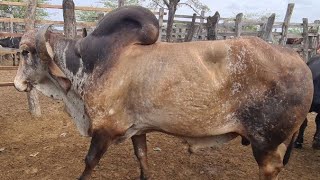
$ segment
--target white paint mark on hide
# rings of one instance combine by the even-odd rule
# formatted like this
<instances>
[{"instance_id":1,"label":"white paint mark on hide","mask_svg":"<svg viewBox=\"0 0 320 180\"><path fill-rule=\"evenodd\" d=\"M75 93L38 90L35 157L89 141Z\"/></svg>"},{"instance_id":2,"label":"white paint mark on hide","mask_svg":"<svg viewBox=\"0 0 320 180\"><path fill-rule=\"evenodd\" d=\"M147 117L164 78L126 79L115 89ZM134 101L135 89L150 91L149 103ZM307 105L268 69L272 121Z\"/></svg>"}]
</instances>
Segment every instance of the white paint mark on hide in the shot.
<instances>
[{"instance_id":1,"label":"white paint mark on hide","mask_svg":"<svg viewBox=\"0 0 320 180\"><path fill-rule=\"evenodd\" d=\"M110 116L114 114L115 113L114 109L110 109L108 113L109 113Z\"/></svg>"},{"instance_id":2,"label":"white paint mark on hide","mask_svg":"<svg viewBox=\"0 0 320 180\"><path fill-rule=\"evenodd\" d=\"M123 85L124 81L122 80L120 80L119 84L120 86Z\"/></svg>"},{"instance_id":3,"label":"white paint mark on hide","mask_svg":"<svg viewBox=\"0 0 320 180\"><path fill-rule=\"evenodd\" d=\"M66 66L66 52L69 46L69 45L68 41L67 44L64 49L63 52L62 60L63 62L62 63ZM68 68L66 68L66 69L67 69Z\"/></svg>"}]
</instances>

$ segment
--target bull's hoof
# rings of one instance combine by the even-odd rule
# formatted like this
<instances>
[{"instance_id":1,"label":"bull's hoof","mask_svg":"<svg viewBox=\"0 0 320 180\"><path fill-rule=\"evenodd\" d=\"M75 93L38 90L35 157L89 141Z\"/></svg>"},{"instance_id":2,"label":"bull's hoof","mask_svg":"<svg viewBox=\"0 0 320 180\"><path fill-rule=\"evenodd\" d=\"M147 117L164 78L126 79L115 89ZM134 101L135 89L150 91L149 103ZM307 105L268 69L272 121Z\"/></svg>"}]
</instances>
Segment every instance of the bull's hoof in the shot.
<instances>
[{"instance_id":1,"label":"bull's hoof","mask_svg":"<svg viewBox=\"0 0 320 180\"><path fill-rule=\"evenodd\" d=\"M295 142L294 144L294 148L301 149L302 149L302 143L298 142Z\"/></svg>"},{"instance_id":2,"label":"bull's hoof","mask_svg":"<svg viewBox=\"0 0 320 180\"><path fill-rule=\"evenodd\" d=\"M318 141L313 141L312 148L316 150L320 150L320 142Z\"/></svg>"}]
</instances>

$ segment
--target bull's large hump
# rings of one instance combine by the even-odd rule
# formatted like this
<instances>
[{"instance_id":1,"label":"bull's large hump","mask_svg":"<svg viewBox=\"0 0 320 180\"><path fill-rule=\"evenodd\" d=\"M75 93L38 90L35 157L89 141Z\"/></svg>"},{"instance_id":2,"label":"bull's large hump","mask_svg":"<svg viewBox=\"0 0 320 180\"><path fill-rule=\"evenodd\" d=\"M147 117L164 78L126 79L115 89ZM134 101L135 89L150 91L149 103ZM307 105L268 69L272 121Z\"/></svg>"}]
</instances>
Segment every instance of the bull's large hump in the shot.
<instances>
[{"instance_id":1,"label":"bull's large hump","mask_svg":"<svg viewBox=\"0 0 320 180\"><path fill-rule=\"evenodd\" d=\"M133 44L149 45L154 43L157 41L159 34L159 27L158 20L151 11L145 8L137 6L124 6L108 13L98 24L95 30L90 34L79 42L80 48L80 52L79 52L84 64L84 71L87 73L92 73L95 68L99 66L100 72L95 74L101 74L111 68L117 60L121 52L124 48Z\"/></svg>"},{"instance_id":2,"label":"bull's large hump","mask_svg":"<svg viewBox=\"0 0 320 180\"><path fill-rule=\"evenodd\" d=\"M159 24L157 19L153 13L149 10L145 8L138 6L125 6L112 11L105 16L98 24L96 28L92 33L92 35L97 36L113 36L116 34L121 33L122 37L119 41L126 41L130 40L133 43L146 44L144 45L156 43L159 33Z\"/></svg>"}]
</instances>

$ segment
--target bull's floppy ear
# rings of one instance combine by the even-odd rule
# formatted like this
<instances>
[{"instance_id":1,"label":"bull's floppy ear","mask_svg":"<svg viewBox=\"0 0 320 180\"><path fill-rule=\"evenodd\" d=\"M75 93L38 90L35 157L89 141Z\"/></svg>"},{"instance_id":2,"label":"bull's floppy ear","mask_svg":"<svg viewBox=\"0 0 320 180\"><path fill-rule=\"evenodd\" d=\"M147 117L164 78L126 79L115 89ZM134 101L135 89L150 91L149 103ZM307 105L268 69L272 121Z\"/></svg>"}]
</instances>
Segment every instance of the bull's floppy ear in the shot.
<instances>
[{"instance_id":1,"label":"bull's floppy ear","mask_svg":"<svg viewBox=\"0 0 320 180\"><path fill-rule=\"evenodd\" d=\"M45 44L47 51L47 52L53 62L54 59L54 53L52 48L49 42L46 42Z\"/></svg>"},{"instance_id":2,"label":"bull's floppy ear","mask_svg":"<svg viewBox=\"0 0 320 180\"><path fill-rule=\"evenodd\" d=\"M50 58L53 59L53 55L54 56L52 48L49 43L49 40L51 32L51 25L46 25L42 27L41 27L37 33L35 42L36 46L35 46L39 57L42 61L46 62L50 61Z\"/></svg>"},{"instance_id":3,"label":"bull's floppy ear","mask_svg":"<svg viewBox=\"0 0 320 180\"><path fill-rule=\"evenodd\" d=\"M70 90L71 86L71 82L70 81L61 70L56 64L54 61L50 61L48 66L50 74L55 77L55 78L59 84L63 89L65 92L66 93Z\"/></svg>"}]
</instances>

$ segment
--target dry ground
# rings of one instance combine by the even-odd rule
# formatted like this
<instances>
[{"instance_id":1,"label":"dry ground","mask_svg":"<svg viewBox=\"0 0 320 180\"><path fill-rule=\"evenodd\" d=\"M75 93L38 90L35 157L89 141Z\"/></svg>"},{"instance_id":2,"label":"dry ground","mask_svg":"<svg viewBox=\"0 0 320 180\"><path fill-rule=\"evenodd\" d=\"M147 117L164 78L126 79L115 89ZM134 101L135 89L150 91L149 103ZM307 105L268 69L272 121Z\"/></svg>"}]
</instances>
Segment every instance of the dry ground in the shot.
<instances>
[{"instance_id":1,"label":"dry ground","mask_svg":"<svg viewBox=\"0 0 320 180\"><path fill-rule=\"evenodd\" d=\"M84 166L83 160L89 145L90 139L81 137L68 116L63 110L63 104L40 95L41 105L43 116L37 119L30 116L26 99L26 94L17 92L13 87L0 87L0 179L4 180L21 179L63 179L76 179L80 174ZM258 168L253 158L250 147L241 146L239 138L219 148L213 149L206 149L196 154L189 156L187 148L180 139L159 133L148 134L149 161L152 177L157 180L170 179L233 179L238 180L257 179ZM119 145L112 146L100 162L93 175L93 179L136 179L139 175L138 164L133 154L133 148L129 140ZM307 129L305 147L301 150L294 150L289 163L280 175L280 179L305 180L320 179L319 169L320 165L320 151L311 149L312 137L315 130L314 115L309 114L310 123ZM9 71L0 71L0 82L12 80L15 72ZM157 151L158 147L162 151Z\"/></svg>"}]
</instances>

